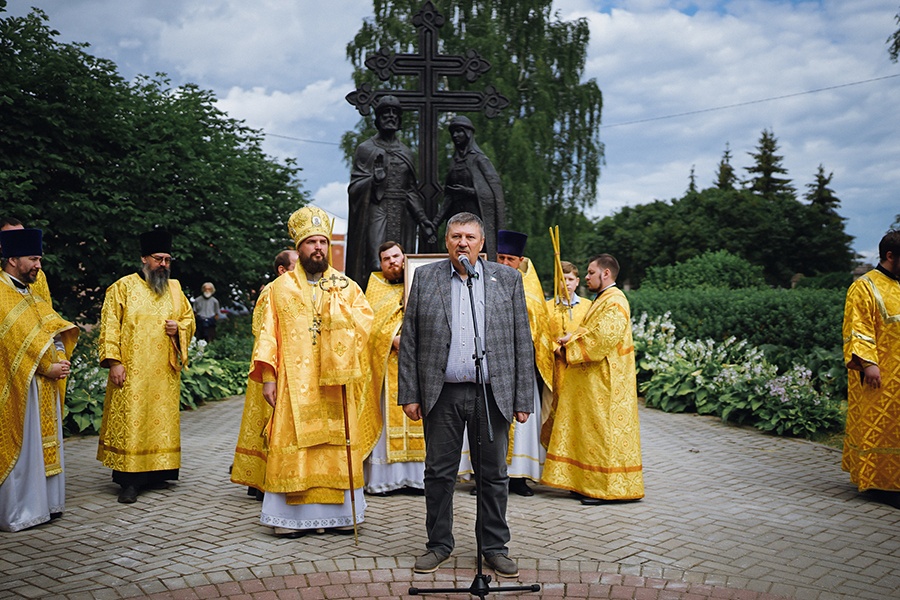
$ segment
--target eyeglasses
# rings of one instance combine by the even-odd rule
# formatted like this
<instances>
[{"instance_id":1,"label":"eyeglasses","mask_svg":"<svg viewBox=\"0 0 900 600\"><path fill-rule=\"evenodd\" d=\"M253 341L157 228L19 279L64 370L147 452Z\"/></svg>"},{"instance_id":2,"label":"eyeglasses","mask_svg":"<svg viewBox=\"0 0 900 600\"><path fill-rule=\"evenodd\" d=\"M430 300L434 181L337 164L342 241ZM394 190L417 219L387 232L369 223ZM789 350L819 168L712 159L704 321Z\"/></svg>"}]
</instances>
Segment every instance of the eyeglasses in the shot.
<instances>
[{"instance_id":1,"label":"eyeglasses","mask_svg":"<svg viewBox=\"0 0 900 600\"><path fill-rule=\"evenodd\" d=\"M165 257L161 257L153 255L149 255L149 257L158 263L163 264L171 264L174 260L174 258L170 256Z\"/></svg>"}]
</instances>

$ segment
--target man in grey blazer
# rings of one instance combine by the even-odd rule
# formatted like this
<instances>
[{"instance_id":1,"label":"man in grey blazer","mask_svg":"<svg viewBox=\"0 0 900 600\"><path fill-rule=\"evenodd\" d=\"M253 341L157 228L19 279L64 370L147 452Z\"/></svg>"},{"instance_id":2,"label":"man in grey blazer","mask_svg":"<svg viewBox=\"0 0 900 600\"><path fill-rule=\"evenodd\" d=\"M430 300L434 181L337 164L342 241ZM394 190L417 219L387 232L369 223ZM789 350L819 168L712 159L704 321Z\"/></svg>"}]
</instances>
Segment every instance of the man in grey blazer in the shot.
<instances>
[{"instance_id":1,"label":"man in grey blazer","mask_svg":"<svg viewBox=\"0 0 900 600\"><path fill-rule=\"evenodd\" d=\"M513 419L524 424L533 408L533 350L521 274L507 266L478 260L485 241L482 221L473 213L460 213L449 219L445 241L451 259L420 267L415 272L406 307L399 350L398 402L411 420L424 419L427 552L416 560L414 572L431 573L448 559L454 547L452 502L464 431L468 430L470 448L476 447L476 433L480 427L482 442L482 483L483 557L500 577L517 577L517 565L508 555L509 530L506 520L508 481L506 458L509 440L509 426ZM475 383L474 338L467 271L461 260L465 256L477 275L471 279L476 301L475 316L485 352L484 368L488 394L488 407L494 442L490 444L484 417L476 422L475 399L481 387Z\"/></svg>"}]
</instances>

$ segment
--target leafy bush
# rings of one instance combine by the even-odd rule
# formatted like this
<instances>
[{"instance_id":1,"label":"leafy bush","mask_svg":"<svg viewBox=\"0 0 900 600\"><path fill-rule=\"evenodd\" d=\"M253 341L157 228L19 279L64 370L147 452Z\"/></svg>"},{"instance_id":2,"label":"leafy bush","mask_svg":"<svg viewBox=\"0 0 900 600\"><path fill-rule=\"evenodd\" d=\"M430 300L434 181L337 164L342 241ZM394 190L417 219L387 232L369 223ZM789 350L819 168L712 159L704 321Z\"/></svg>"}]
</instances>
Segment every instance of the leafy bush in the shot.
<instances>
[{"instance_id":1,"label":"leafy bush","mask_svg":"<svg viewBox=\"0 0 900 600\"><path fill-rule=\"evenodd\" d=\"M794 350L820 348L833 349L842 346L841 333L845 292L838 290L814 290L806 289L784 290L762 289L729 290L725 289L661 290L649 288L626 292L634 315L645 312L654 317L670 313L672 322L682 337L693 339L710 339L720 342L732 337L746 341L754 346L773 344Z\"/></svg>"},{"instance_id":2,"label":"leafy bush","mask_svg":"<svg viewBox=\"0 0 900 600\"><path fill-rule=\"evenodd\" d=\"M80 335L71 360L72 364L71 374L67 379L67 387L63 420L63 428L65 435L82 434L93 434L98 433L101 425L108 370L100 368L97 359L99 328L95 328L89 332L82 328Z\"/></svg>"},{"instance_id":3,"label":"leafy bush","mask_svg":"<svg viewBox=\"0 0 900 600\"><path fill-rule=\"evenodd\" d=\"M843 398L847 396L848 382L848 373L843 361L843 351L841 347L836 347L829 350L819 347L815 347L808 350L793 350L785 346L769 345L759 346L764 353L767 361L777 366L780 372L786 372L796 364L802 364L810 370L816 386L829 396Z\"/></svg>"},{"instance_id":4,"label":"leafy bush","mask_svg":"<svg viewBox=\"0 0 900 600\"><path fill-rule=\"evenodd\" d=\"M841 361L835 366L833 354L823 350L808 354L817 373L803 365L793 364L780 375L778 367L767 360L764 350L732 337L721 342L678 339L675 334L676 327L668 314L650 319L645 312L633 325L640 385L647 405L669 412L697 412L701 414L717 414L724 420L754 426L765 431L807 437L819 432L837 430L843 427L844 419L842 400L834 370L842 367Z\"/></svg>"},{"instance_id":5,"label":"leafy bush","mask_svg":"<svg viewBox=\"0 0 900 600\"><path fill-rule=\"evenodd\" d=\"M181 394L180 401L182 410L197 408L198 403L208 400L216 400L241 394L245 391L247 376L249 369L249 359L244 361L227 358L216 358L206 353L206 348L215 345L218 341L208 344L204 341L193 340L188 348L189 356L188 367L181 373Z\"/></svg>"},{"instance_id":6,"label":"leafy bush","mask_svg":"<svg viewBox=\"0 0 900 600\"><path fill-rule=\"evenodd\" d=\"M849 272L836 272L832 273L828 273L816 276L804 277L797 282L795 288L826 289L836 289L841 290L846 293L846 291L853 282L853 275Z\"/></svg>"},{"instance_id":7,"label":"leafy bush","mask_svg":"<svg viewBox=\"0 0 900 600\"><path fill-rule=\"evenodd\" d=\"M252 315L242 315L238 316L232 316L219 322L217 326L217 338L206 346L204 354L210 358L221 359L228 359L242 361L249 361L252 354L254 339L252 333Z\"/></svg>"},{"instance_id":8,"label":"leafy bush","mask_svg":"<svg viewBox=\"0 0 900 600\"><path fill-rule=\"evenodd\" d=\"M713 252L708 251L701 255L670 265L649 267L647 276L642 283L642 288L652 288L662 290L708 288L740 289L764 286L764 272L762 267L754 264L725 250Z\"/></svg>"}]
</instances>

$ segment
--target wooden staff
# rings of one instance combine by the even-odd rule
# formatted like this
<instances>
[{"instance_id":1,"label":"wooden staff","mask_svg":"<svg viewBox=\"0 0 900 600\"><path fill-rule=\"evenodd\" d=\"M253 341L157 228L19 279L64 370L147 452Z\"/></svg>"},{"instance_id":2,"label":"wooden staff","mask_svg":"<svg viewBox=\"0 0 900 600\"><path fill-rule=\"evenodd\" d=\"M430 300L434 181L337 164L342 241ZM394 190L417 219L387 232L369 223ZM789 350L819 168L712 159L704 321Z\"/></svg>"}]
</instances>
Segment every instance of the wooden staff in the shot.
<instances>
[{"instance_id":1,"label":"wooden staff","mask_svg":"<svg viewBox=\"0 0 900 600\"><path fill-rule=\"evenodd\" d=\"M348 409L348 405L346 389L346 385L341 386L342 393L343 415L347 456L348 471L349 473L351 506L355 543L358 547L358 532L355 508L355 496L352 460L351 441L349 428Z\"/></svg>"}]
</instances>

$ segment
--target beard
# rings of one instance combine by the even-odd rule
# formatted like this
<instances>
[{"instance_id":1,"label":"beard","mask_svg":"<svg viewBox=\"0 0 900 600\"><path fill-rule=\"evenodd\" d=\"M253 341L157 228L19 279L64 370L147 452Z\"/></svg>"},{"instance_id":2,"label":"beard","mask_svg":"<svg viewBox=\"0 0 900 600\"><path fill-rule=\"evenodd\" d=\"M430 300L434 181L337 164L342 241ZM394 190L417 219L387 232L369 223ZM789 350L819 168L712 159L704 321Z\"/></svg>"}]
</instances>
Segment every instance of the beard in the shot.
<instances>
[{"instance_id":1,"label":"beard","mask_svg":"<svg viewBox=\"0 0 900 600\"><path fill-rule=\"evenodd\" d=\"M169 268L162 266L152 269L146 263L143 268L143 272L147 283L156 296L162 296L168 287L169 275Z\"/></svg>"},{"instance_id":2,"label":"beard","mask_svg":"<svg viewBox=\"0 0 900 600\"><path fill-rule=\"evenodd\" d=\"M298 259L305 272L308 274L313 275L325 272L329 265L327 256L323 256L319 257L315 256L301 256Z\"/></svg>"},{"instance_id":3,"label":"beard","mask_svg":"<svg viewBox=\"0 0 900 600\"><path fill-rule=\"evenodd\" d=\"M387 271L382 270L386 280L390 283L397 283L403 281L404 270L402 265L394 269L389 268Z\"/></svg>"},{"instance_id":4,"label":"beard","mask_svg":"<svg viewBox=\"0 0 900 600\"><path fill-rule=\"evenodd\" d=\"M23 283L30 285L36 282L38 270L34 269L36 270L29 271L23 274L20 278Z\"/></svg>"}]
</instances>

